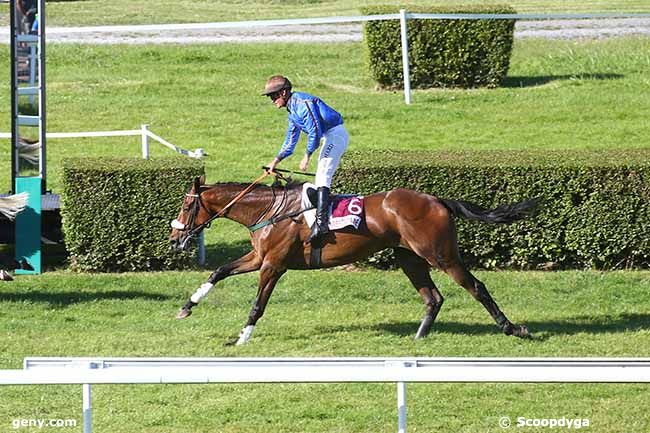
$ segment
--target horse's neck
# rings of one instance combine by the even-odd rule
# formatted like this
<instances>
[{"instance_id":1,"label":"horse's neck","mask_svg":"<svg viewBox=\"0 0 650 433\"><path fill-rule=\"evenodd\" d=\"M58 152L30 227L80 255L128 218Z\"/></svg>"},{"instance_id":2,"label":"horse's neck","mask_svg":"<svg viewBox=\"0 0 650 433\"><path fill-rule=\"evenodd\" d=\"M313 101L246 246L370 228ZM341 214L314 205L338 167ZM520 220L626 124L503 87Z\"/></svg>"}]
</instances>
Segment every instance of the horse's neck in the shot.
<instances>
[{"instance_id":1,"label":"horse's neck","mask_svg":"<svg viewBox=\"0 0 650 433\"><path fill-rule=\"evenodd\" d=\"M289 191L286 201L289 203L282 203L283 191L275 190L275 202L273 191L269 188L256 188L239 199L231 206L225 215L225 217L248 227L257 222L263 212L273 204L269 211L270 212L276 211L281 204L284 208L287 204L291 207L291 202L296 200ZM226 206L240 193L248 186L246 185L226 185L228 186L216 187L214 193L215 200L211 200L212 212L215 213L221 210Z\"/></svg>"}]
</instances>

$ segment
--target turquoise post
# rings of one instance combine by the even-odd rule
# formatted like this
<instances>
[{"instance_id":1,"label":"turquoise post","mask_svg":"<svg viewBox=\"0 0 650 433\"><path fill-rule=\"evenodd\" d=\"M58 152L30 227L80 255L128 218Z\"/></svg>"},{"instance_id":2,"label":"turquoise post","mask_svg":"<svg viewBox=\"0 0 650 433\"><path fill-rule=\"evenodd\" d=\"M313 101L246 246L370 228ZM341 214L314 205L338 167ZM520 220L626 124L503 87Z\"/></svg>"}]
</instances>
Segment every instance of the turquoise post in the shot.
<instances>
[{"instance_id":1,"label":"turquoise post","mask_svg":"<svg viewBox=\"0 0 650 433\"><path fill-rule=\"evenodd\" d=\"M39 177L16 177L15 182L15 193L27 192L29 195L26 208L16 216L15 225L15 256L18 263L25 259L34 270L16 269L15 274L41 274L41 191L42 179Z\"/></svg>"}]
</instances>

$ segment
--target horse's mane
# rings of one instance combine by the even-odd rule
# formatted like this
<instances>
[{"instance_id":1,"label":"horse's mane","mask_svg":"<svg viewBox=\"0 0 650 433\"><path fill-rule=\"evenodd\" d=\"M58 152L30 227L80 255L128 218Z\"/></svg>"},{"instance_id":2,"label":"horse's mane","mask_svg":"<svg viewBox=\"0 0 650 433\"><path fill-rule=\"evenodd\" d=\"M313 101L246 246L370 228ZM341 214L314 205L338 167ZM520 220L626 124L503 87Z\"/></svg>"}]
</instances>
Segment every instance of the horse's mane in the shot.
<instances>
[{"instance_id":1,"label":"horse's mane","mask_svg":"<svg viewBox=\"0 0 650 433\"><path fill-rule=\"evenodd\" d=\"M272 184L274 185L257 184L251 192L258 190L259 191L270 191L273 189L277 191L282 191L286 189L290 192L292 191L301 190L304 182L299 182L290 180L285 184ZM209 184L205 184L200 186L201 190L204 191L212 188L221 187L236 189L242 190L246 188L250 185L249 183L233 182L218 182L220 183Z\"/></svg>"}]
</instances>

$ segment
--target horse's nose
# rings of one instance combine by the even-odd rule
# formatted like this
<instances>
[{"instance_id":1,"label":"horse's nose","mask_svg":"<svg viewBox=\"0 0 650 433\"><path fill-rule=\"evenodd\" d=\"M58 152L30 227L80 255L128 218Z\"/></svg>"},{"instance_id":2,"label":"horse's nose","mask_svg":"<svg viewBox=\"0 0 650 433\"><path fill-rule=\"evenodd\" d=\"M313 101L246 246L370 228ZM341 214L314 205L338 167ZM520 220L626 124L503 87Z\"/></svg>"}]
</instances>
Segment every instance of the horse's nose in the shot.
<instances>
[{"instance_id":1,"label":"horse's nose","mask_svg":"<svg viewBox=\"0 0 650 433\"><path fill-rule=\"evenodd\" d=\"M173 250L177 250L178 248L179 243L177 239L171 239L170 242L171 247Z\"/></svg>"}]
</instances>

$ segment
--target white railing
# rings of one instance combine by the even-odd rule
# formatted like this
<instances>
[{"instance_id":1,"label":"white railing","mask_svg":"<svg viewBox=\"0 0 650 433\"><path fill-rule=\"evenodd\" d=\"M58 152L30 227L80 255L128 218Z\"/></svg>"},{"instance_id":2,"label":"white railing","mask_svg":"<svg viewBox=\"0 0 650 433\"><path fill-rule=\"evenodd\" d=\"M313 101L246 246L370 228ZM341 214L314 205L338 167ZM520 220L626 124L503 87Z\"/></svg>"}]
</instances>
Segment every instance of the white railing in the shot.
<instances>
[{"instance_id":1,"label":"white railing","mask_svg":"<svg viewBox=\"0 0 650 433\"><path fill-rule=\"evenodd\" d=\"M99 131L83 132L50 132L46 133L46 138L50 139L63 138L80 138L103 137L128 136L141 136L142 150L142 156L145 160L149 158L149 138L153 139L168 148L180 154L193 158L199 159L205 156L203 148L198 148L193 151L186 150L175 145L152 132L146 124L142 124L140 129L136 130ZM0 133L0 138L11 138L11 133Z\"/></svg>"},{"instance_id":2,"label":"white railing","mask_svg":"<svg viewBox=\"0 0 650 433\"><path fill-rule=\"evenodd\" d=\"M197 23L162 24L90 26L82 27L56 27L48 29L48 34L101 33L127 32L132 33L178 31L213 30L240 28L255 28L294 25L308 25L341 24L374 21L399 20L402 12L390 14L301 18L219 22ZM445 19L449 20L468 19L478 20L483 19L502 19L526 21L549 20L607 19L646 18L650 17L650 13L594 13L572 14L435 14L411 13L405 10L407 19Z\"/></svg>"},{"instance_id":3,"label":"white railing","mask_svg":"<svg viewBox=\"0 0 650 433\"><path fill-rule=\"evenodd\" d=\"M224 383L333 383L384 382L397 383L398 433L406 433L406 382L454 383L650 383L650 358L380 358L119 358L25 358L23 370L0 370L0 385L83 384L83 403L84 433L92 433L92 411L91 384L193 384Z\"/></svg>"},{"instance_id":4,"label":"white railing","mask_svg":"<svg viewBox=\"0 0 650 433\"><path fill-rule=\"evenodd\" d=\"M158 142L164 146L178 153L193 158L200 159L207 155L202 148L198 148L193 151L186 150L175 145L166 140L149 130L148 124L142 124L140 129L136 130L101 131L81 132L58 132L46 133L46 139L75 138L109 137L124 136L141 136L141 146L142 158L149 159L150 153L150 138ZM201 232L197 241L198 247L197 260L200 265L206 264L206 255L204 233ZM0 133L0 139L12 138L11 133Z\"/></svg>"}]
</instances>

